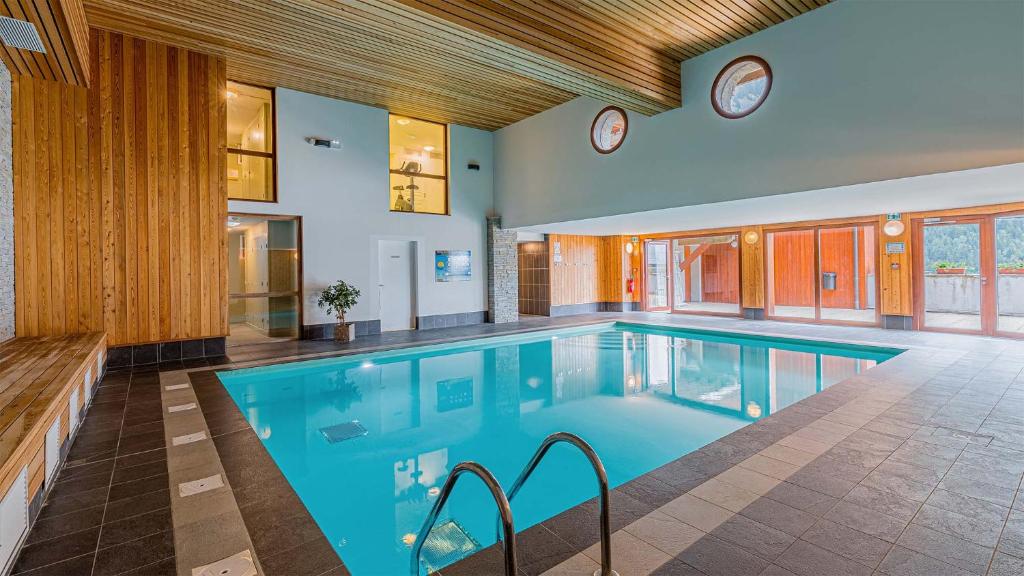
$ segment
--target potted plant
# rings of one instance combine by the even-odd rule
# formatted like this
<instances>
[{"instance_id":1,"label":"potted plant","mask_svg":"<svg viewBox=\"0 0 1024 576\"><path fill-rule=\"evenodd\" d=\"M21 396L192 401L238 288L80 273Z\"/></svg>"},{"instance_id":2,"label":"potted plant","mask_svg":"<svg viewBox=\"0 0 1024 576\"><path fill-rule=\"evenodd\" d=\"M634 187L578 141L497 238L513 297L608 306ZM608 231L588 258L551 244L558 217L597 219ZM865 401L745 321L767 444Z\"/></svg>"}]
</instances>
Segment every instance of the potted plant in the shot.
<instances>
[{"instance_id":1,"label":"potted plant","mask_svg":"<svg viewBox=\"0 0 1024 576\"><path fill-rule=\"evenodd\" d=\"M1024 260L1019 260L1014 262L1005 262L998 265L1000 275L1001 274L1024 275Z\"/></svg>"},{"instance_id":2,"label":"potted plant","mask_svg":"<svg viewBox=\"0 0 1024 576\"><path fill-rule=\"evenodd\" d=\"M345 321L345 313L355 305L360 295L360 290L341 280L326 288L320 293L317 303L320 308L330 310L337 316L338 324L335 330L335 341L347 342L355 339L355 325Z\"/></svg>"},{"instance_id":3,"label":"potted plant","mask_svg":"<svg viewBox=\"0 0 1024 576\"><path fill-rule=\"evenodd\" d=\"M963 275L966 270L966 265L962 263L957 263L945 261L936 262L936 273L942 275Z\"/></svg>"}]
</instances>

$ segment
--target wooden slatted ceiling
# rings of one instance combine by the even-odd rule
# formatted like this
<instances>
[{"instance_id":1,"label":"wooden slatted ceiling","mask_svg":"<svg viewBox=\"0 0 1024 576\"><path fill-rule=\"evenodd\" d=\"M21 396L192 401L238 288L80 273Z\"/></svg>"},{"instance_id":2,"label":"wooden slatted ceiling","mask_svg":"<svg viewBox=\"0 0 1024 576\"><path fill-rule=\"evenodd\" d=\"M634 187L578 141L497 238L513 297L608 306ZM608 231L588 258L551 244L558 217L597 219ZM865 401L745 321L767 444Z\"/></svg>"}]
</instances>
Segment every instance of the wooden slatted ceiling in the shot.
<instances>
[{"instance_id":1,"label":"wooden slatted ceiling","mask_svg":"<svg viewBox=\"0 0 1024 576\"><path fill-rule=\"evenodd\" d=\"M46 54L13 48L0 43L0 57L12 73L85 86L89 82L88 26L82 0L4 0L0 5L0 15L27 21L34 25L46 50Z\"/></svg>"},{"instance_id":2,"label":"wooden slatted ceiling","mask_svg":"<svg viewBox=\"0 0 1024 576\"><path fill-rule=\"evenodd\" d=\"M94 330L107 332L111 346L225 335L227 331L225 119L226 70L223 59L97 30L92 37L93 84L89 89L16 75L12 84L14 141L16 329L17 336L56 335Z\"/></svg>"},{"instance_id":3,"label":"wooden slatted ceiling","mask_svg":"<svg viewBox=\"0 0 1024 576\"><path fill-rule=\"evenodd\" d=\"M828 0L275 0L247 3L219 0L183 2L172 0L84 0L90 25L226 57L229 78L254 84L280 86L385 107L396 113L490 129L505 126L583 94L645 115L661 112L680 105L679 62L807 11Z\"/></svg>"}]
</instances>

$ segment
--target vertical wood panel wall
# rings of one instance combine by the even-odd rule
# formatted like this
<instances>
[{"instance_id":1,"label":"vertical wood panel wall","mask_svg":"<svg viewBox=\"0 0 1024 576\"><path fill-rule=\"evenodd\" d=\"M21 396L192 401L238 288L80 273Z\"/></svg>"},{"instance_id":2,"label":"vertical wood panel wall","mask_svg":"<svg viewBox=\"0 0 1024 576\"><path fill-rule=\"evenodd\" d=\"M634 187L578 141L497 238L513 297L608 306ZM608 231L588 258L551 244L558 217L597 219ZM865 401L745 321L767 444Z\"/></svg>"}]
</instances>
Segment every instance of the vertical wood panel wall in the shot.
<instances>
[{"instance_id":1,"label":"vertical wood panel wall","mask_svg":"<svg viewBox=\"0 0 1024 576\"><path fill-rule=\"evenodd\" d=\"M629 272L625 267L624 246L628 238L621 236L588 236L552 234L548 236L548 250L550 262L551 306L606 302L623 302L632 300L632 296L625 292L625 280ZM556 262L555 251L556 242L560 248L561 262Z\"/></svg>"},{"instance_id":2,"label":"vertical wood panel wall","mask_svg":"<svg viewBox=\"0 0 1024 576\"><path fill-rule=\"evenodd\" d=\"M765 291L764 280L765 276L764 231L760 225L741 229L740 234L741 264L741 304L743 308L762 309L765 305ZM747 241L747 232L753 232L756 236L756 240L753 244Z\"/></svg>"},{"instance_id":3,"label":"vertical wood panel wall","mask_svg":"<svg viewBox=\"0 0 1024 576\"><path fill-rule=\"evenodd\" d=\"M910 215L903 215L902 220L905 226L904 233L897 237L889 237L884 235L883 228L887 220L887 216L880 216L877 230L879 247L880 263L878 274L881 296L881 314L886 315L909 316L913 315L912 288L911 228ZM886 244L891 242L902 242L904 247L904 253L887 254Z\"/></svg>"},{"instance_id":4,"label":"vertical wood panel wall","mask_svg":"<svg viewBox=\"0 0 1024 576\"><path fill-rule=\"evenodd\" d=\"M111 346L223 335L227 334L225 116L226 67L223 59L94 29L90 35L91 85L88 89L19 75L13 81L14 182L15 190L16 332L18 336L53 335L106 330Z\"/></svg>"},{"instance_id":5,"label":"vertical wood panel wall","mask_svg":"<svg viewBox=\"0 0 1024 576\"><path fill-rule=\"evenodd\" d=\"M551 259L550 269L551 283L551 305L556 306L598 302L600 282L598 255L600 248L600 238L593 236L561 235L552 234L548 236L548 252Z\"/></svg>"}]
</instances>

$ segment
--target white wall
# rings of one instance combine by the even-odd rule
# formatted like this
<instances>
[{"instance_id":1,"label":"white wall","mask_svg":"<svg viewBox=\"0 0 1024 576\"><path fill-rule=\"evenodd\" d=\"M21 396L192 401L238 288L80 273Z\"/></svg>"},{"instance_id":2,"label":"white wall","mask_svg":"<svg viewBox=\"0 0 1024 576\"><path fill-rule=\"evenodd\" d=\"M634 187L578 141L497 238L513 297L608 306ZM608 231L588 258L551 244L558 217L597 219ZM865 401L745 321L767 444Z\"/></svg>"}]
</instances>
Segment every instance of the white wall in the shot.
<instances>
[{"instance_id":1,"label":"white wall","mask_svg":"<svg viewBox=\"0 0 1024 576\"><path fill-rule=\"evenodd\" d=\"M1024 161L1024 3L1017 1L839 1L683 63L681 71L683 107L649 118L629 113L629 134L621 149L604 157L591 148L588 131L603 103L582 97L500 130L495 135L495 206L505 226L516 227L804 191ZM709 96L714 77L727 62L746 53L765 57L774 71L774 84L763 106L745 119L727 120L713 112Z\"/></svg>"},{"instance_id":2,"label":"white wall","mask_svg":"<svg viewBox=\"0 0 1024 576\"><path fill-rule=\"evenodd\" d=\"M316 296L323 287L339 279L352 283L363 292L358 304L347 317L348 321L379 319L377 248L379 239L405 239L418 241L417 316L486 311L486 215L492 210L492 133L454 125L450 126L450 216L395 213L388 211L388 114L386 110L279 88L276 92L278 153L278 204L229 201L229 212L293 215L302 216L304 312L304 325L334 322L334 317L316 307ZM433 267L434 250L465 249L472 250L472 280L468 282L435 283ZM342 150L316 149L303 140L309 136L325 136L342 140ZM479 172L465 169L471 159L481 165Z\"/></svg>"}]
</instances>

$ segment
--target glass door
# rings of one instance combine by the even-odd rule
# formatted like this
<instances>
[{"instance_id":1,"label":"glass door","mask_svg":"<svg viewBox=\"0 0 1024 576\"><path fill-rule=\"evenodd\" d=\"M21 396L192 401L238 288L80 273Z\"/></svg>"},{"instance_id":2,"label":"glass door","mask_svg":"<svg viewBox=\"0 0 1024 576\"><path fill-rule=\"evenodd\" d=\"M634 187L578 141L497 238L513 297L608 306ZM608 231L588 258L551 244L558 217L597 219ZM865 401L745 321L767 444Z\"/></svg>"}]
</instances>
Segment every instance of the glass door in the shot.
<instances>
[{"instance_id":1,"label":"glass door","mask_svg":"<svg viewBox=\"0 0 1024 576\"><path fill-rule=\"evenodd\" d=\"M876 227L871 223L854 225L819 227L769 232L766 236L767 256L767 314L769 318L844 324L875 324L879 323L878 298L878 284L876 279L877 255Z\"/></svg>"},{"instance_id":2,"label":"glass door","mask_svg":"<svg viewBox=\"0 0 1024 576\"><path fill-rule=\"evenodd\" d=\"M996 217L994 224L995 240L995 256L996 268L995 272L996 310L996 331L1003 335L1020 337L1024 336L1024 214Z\"/></svg>"},{"instance_id":3,"label":"glass door","mask_svg":"<svg viewBox=\"0 0 1024 576\"><path fill-rule=\"evenodd\" d=\"M740 311L739 246L737 234L723 234L718 236L713 236L673 239L672 244L672 311L681 313L730 314L738 315Z\"/></svg>"},{"instance_id":4,"label":"glass door","mask_svg":"<svg viewBox=\"0 0 1024 576\"><path fill-rule=\"evenodd\" d=\"M768 259L767 315L772 318L813 320L817 318L817 261L815 245L816 231L812 229L771 232L766 235Z\"/></svg>"},{"instance_id":5,"label":"glass door","mask_svg":"<svg viewBox=\"0 0 1024 576\"><path fill-rule=\"evenodd\" d=\"M936 219L924 219L919 228L919 244L922 248L918 266L920 282L919 296L917 300L918 316L922 328L956 332L984 332L987 324L984 314L989 277L984 273L983 244L985 221L980 218Z\"/></svg>"},{"instance_id":6,"label":"glass door","mask_svg":"<svg viewBox=\"0 0 1024 576\"><path fill-rule=\"evenodd\" d=\"M646 268L646 287L647 311L670 311L670 300L671 280L669 272L669 241L647 241L645 248Z\"/></svg>"},{"instance_id":7,"label":"glass door","mask_svg":"<svg viewBox=\"0 0 1024 576\"><path fill-rule=\"evenodd\" d=\"M819 229L818 250L820 293L819 319L832 322L869 324L878 322L876 270L877 255L876 244L876 229L874 225L858 225Z\"/></svg>"},{"instance_id":8,"label":"glass door","mask_svg":"<svg viewBox=\"0 0 1024 576\"><path fill-rule=\"evenodd\" d=\"M229 300L229 327L228 346L267 343L300 338L301 244L299 218L244 214L229 214L227 225Z\"/></svg>"}]
</instances>

